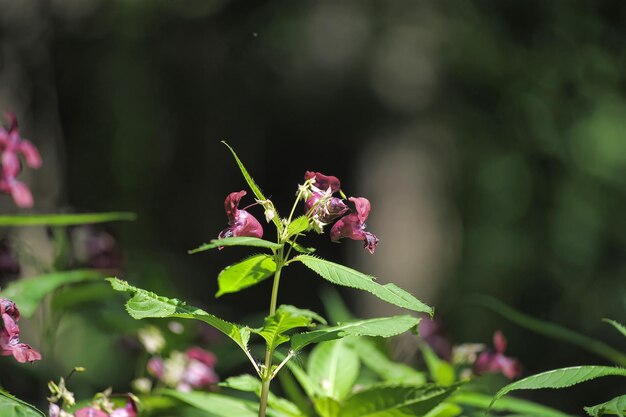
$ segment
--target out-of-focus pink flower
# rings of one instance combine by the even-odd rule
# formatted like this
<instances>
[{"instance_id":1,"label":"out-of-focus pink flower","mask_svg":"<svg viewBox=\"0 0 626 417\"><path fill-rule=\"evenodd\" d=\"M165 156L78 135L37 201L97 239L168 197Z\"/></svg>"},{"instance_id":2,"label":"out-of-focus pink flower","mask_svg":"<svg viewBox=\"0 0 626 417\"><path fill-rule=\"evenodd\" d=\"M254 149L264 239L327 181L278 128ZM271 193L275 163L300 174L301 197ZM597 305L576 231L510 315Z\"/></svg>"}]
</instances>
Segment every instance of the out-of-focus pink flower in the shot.
<instances>
[{"instance_id":1,"label":"out-of-focus pink flower","mask_svg":"<svg viewBox=\"0 0 626 417\"><path fill-rule=\"evenodd\" d=\"M306 214L311 217L315 216L317 220L323 223L328 224L348 211L348 206L340 199L331 195L339 191L341 187L339 178L332 176L328 176L318 172L306 171L304 177L305 181L314 179L316 185L311 185L311 195L305 201L304 205Z\"/></svg>"},{"instance_id":2,"label":"out-of-focus pink flower","mask_svg":"<svg viewBox=\"0 0 626 417\"><path fill-rule=\"evenodd\" d=\"M41 354L32 348L30 345L20 342L20 330L17 322L20 316L17 307L13 301L4 298L0 298L0 313L2 320L2 324L0 330L0 355L5 356L13 355L16 360L21 363L41 360Z\"/></svg>"},{"instance_id":3,"label":"out-of-focus pink flower","mask_svg":"<svg viewBox=\"0 0 626 417\"><path fill-rule=\"evenodd\" d=\"M168 358L163 359L156 357L151 358L148 363L148 372L167 385L183 392L190 391L194 389L206 389L211 388L220 380L214 369L217 359L214 354L198 347L191 347L184 353L176 351L172 352Z\"/></svg>"},{"instance_id":4,"label":"out-of-focus pink flower","mask_svg":"<svg viewBox=\"0 0 626 417\"><path fill-rule=\"evenodd\" d=\"M129 395L127 402L124 407L117 408L111 412L110 417L136 417L137 413L137 406L132 396Z\"/></svg>"},{"instance_id":5,"label":"out-of-focus pink flower","mask_svg":"<svg viewBox=\"0 0 626 417\"><path fill-rule=\"evenodd\" d=\"M483 351L478 357L474 366L475 372L479 374L484 373L495 373L500 372L509 379L513 379L517 377L521 374L521 365L519 361L513 358L510 358L504 355L507 344L506 339L500 331L495 331L493 338L494 350Z\"/></svg>"},{"instance_id":6,"label":"out-of-focus pink flower","mask_svg":"<svg viewBox=\"0 0 626 417\"><path fill-rule=\"evenodd\" d=\"M422 316L422 317L418 327L419 335L440 358L447 360L451 359L452 348L449 339L445 336L443 334L440 321L436 319L432 319L426 315Z\"/></svg>"},{"instance_id":7,"label":"out-of-focus pink flower","mask_svg":"<svg viewBox=\"0 0 626 417\"><path fill-rule=\"evenodd\" d=\"M109 414L97 408L93 407L86 407L76 410L75 415L75 417L109 417Z\"/></svg>"},{"instance_id":8,"label":"out-of-focus pink flower","mask_svg":"<svg viewBox=\"0 0 626 417\"><path fill-rule=\"evenodd\" d=\"M231 237L244 236L251 237L262 238L263 234L263 228L257 219L245 210L238 208L239 202L247 193L246 191L242 190L243 191L230 193L226 198L224 202L225 209L228 220L229 227L219 233L218 238L221 239Z\"/></svg>"},{"instance_id":9,"label":"out-of-focus pink flower","mask_svg":"<svg viewBox=\"0 0 626 417\"><path fill-rule=\"evenodd\" d=\"M50 403L49 406L49 417L59 417L61 409L60 408L56 403Z\"/></svg>"},{"instance_id":10,"label":"out-of-focus pink flower","mask_svg":"<svg viewBox=\"0 0 626 417\"><path fill-rule=\"evenodd\" d=\"M371 208L369 200L361 197L350 197L349 199L355 206L355 211L341 218L335 223L331 229L330 234L331 241L336 242L343 238L347 238L355 240L363 240L365 248L373 255L379 240L374 234L365 231L367 218Z\"/></svg>"},{"instance_id":11,"label":"out-of-focus pink flower","mask_svg":"<svg viewBox=\"0 0 626 417\"><path fill-rule=\"evenodd\" d=\"M21 171L22 167L18 154L22 154L27 165L34 169L41 167L42 163L41 156L35 146L29 141L20 137L17 120L13 113L7 113L6 116L9 121L10 125L8 129L0 126L0 149L2 168L0 179L0 192L10 194L18 207L32 207L33 203L32 193L26 184L15 179Z\"/></svg>"},{"instance_id":12,"label":"out-of-focus pink flower","mask_svg":"<svg viewBox=\"0 0 626 417\"><path fill-rule=\"evenodd\" d=\"M153 357L148 361L147 365L147 369L150 374L159 379L163 377L164 371L164 365L163 360L159 357Z\"/></svg>"}]
</instances>

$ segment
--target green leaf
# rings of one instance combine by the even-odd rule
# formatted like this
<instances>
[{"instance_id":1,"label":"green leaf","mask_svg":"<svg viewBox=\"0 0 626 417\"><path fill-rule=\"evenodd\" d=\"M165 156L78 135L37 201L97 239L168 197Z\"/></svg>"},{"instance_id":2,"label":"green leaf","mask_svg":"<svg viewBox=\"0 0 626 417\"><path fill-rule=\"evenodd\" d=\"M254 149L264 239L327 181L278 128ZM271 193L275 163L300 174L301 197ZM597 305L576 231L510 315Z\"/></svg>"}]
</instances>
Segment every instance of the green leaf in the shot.
<instances>
[{"instance_id":1,"label":"green leaf","mask_svg":"<svg viewBox=\"0 0 626 417\"><path fill-rule=\"evenodd\" d=\"M542 334L553 339L567 342L604 357L621 366L626 366L626 355L621 352L602 342L547 321L540 320L520 312L510 307L504 303L492 297L482 295L470 297L473 301L501 315L514 323L526 328L539 334Z\"/></svg>"},{"instance_id":2,"label":"green leaf","mask_svg":"<svg viewBox=\"0 0 626 417\"><path fill-rule=\"evenodd\" d=\"M403 316L398 316L369 319L341 323L336 326L329 327L309 332L293 335L291 344L292 350L297 351L312 343L318 343L338 339L347 336L372 336L389 337L397 335L416 327L421 319L404 314Z\"/></svg>"},{"instance_id":3,"label":"green leaf","mask_svg":"<svg viewBox=\"0 0 626 417\"><path fill-rule=\"evenodd\" d=\"M513 390L526 389L538 389L551 388L553 389L564 388L600 377L609 376L626 376L626 368L599 366L577 366L552 370L525 378L507 385L498 391L492 401L492 404L505 395Z\"/></svg>"},{"instance_id":4,"label":"green leaf","mask_svg":"<svg viewBox=\"0 0 626 417\"><path fill-rule=\"evenodd\" d=\"M610 324L616 329L623 335L626 337L626 326L614 320L604 318L603 321Z\"/></svg>"},{"instance_id":5,"label":"green leaf","mask_svg":"<svg viewBox=\"0 0 626 417\"><path fill-rule=\"evenodd\" d=\"M307 255L299 255L293 259L299 261L322 277L334 284L364 290L387 302L413 311L433 314L433 309L417 299L409 293L393 284L389 284L381 285L375 282L374 277L367 275L343 265L337 264L320 258Z\"/></svg>"},{"instance_id":6,"label":"green leaf","mask_svg":"<svg viewBox=\"0 0 626 417\"><path fill-rule=\"evenodd\" d=\"M319 344L312 351L308 363L308 374L313 381L319 386L324 397L328 397L339 401L345 398L351 391L357 379L360 368L360 362L357 354L347 346L343 339Z\"/></svg>"},{"instance_id":7,"label":"green leaf","mask_svg":"<svg viewBox=\"0 0 626 417\"><path fill-rule=\"evenodd\" d=\"M379 349L373 339L364 337L357 338L345 338L349 346L358 354L361 361L366 367L382 378L385 382L412 385L422 385L427 381L424 373L418 371L412 367L401 363L395 362Z\"/></svg>"},{"instance_id":8,"label":"green leaf","mask_svg":"<svg viewBox=\"0 0 626 417\"><path fill-rule=\"evenodd\" d=\"M313 399L314 408L321 417L337 417L341 409L341 405L337 401L332 398L328 397L317 397Z\"/></svg>"},{"instance_id":9,"label":"green leaf","mask_svg":"<svg viewBox=\"0 0 626 417\"><path fill-rule=\"evenodd\" d=\"M238 376L229 378L219 384L221 386L245 392L252 392L260 398L261 390L261 381L257 378L248 374ZM304 415L298 408L296 405L285 399L276 396L270 390L268 397L268 406L290 417L303 417Z\"/></svg>"},{"instance_id":10,"label":"green leaf","mask_svg":"<svg viewBox=\"0 0 626 417\"><path fill-rule=\"evenodd\" d=\"M45 417L44 413L33 406L17 398L0 388L0 416L5 417Z\"/></svg>"},{"instance_id":11,"label":"green leaf","mask_svg":"<svg viewBox=\"0 0 626 417\"><path fill-rule=\"evenodd\" d=\"M284 333L295 328L302 327L308 327L313 322L308 310L300 310L292 306L285 307L281 306L274 315L265 318L264 325L261 329L252 330L265 339L268 349L272 351L281 344L289 341L290 337ZM301 313L303 311L308 313Z\"/></svg>"},{"instance_id":12,"label":"green leaf","mask_svg":"<svg viewBox=\"0 0 626 417\"><path fill-rule=\"evenodd\" d=\"M457 405L452 403L442 402L426 414L425 417L455 417L460 415L463 413L463 409Z\"/></svg>"},{"instance_id":13,"label":"green leaf","mask_svg":"<svg viewBox=\"0 0 626 417\"><path fill-rule=\"evenodd\" d=\"M3 298L8 298L15 302L19 309L22 317L31 317L35 312L42 299L47 295L63 285L86 281L101 280L104 276L101 271L91 270L75 270L73 271L57 272L11 282L0 294Z\"/></svg>"},{"instance_id":14,"label":"green leaf","mask_svg":"<svg viewBox=\"0 0 626 417\"><path fill-rule=\"evenodd\" d=\"M318 397L322 395L321 391L321 387L318 386L301 367L294 363L294 361L288 361L286 365L298 382L303 389L307 396L311 398ZM280 360L284 360L286 356L276 353L275 354Z\"/></svg>"},{"instance_id":15,"label":"green leaf","mask_svg":"<svg viewBox=\"0 0 626 417\"><path fill-rule=\"evenodd\" d=\"M136 214L129 212L107 212L105 213L64 214L21 215L12 215L0 216L0 227L13 226L67 226L119 221L132 221L136 219Z\"/></svg>"},{"instance_id":16,"label":"green leaf","mask_svg":"<svg viewBox=\"0 0 626 417\"><path fill-rule=\"evenodd\" d=\"M584 408L589 415L593 417L600 417L606 414L613 414L622 417L626 414L626 395L621 395L601 404L589 407Z\"/></svg>"},{"instance_id":17,"label":"green leaf","mask_svg":"<svg viewBox=\"0 0 626 417\"><path fill-rule=\"evenodd\" d=\"M258 200L268 200L263 194L261 190L250 175L238 156L232 148L224 141L221 142L229 149L233 156L245 180L252 191ZM282 230L283 226L280 219L281 218L277 211L276 214L272 219L276 226L277 226L278 230Z\"/></svg>"},{"instance_id":18,"label":"green leaf","mask_svg":"<svg viewBox=\"0 0 626 417\"><path fill-rule=\"evenodd\" d=\"M250 334L250 329L225 321L198 308L176 299L171 299L157 295L151 292L132 286L125 281L114 278L107 278L114 290L122 292L127 292L131 294L131 298L126 304L126 309L130 316L136 319L153 318L177 318L196 319L204 322L212 326L229 337L239 345L241 349L247 352L247 345Z\"/></svg>"},{"instance_id":19,"label":"green leaf","mask_svg":"<svg viewBox=\"0 0 626 417\"><path fill-rule=\"evenodd\" d=\"M315 312L307 309L301 309L296 307L292 305L281 305L278 310L289 312L292 316L298 316L307 317L320 323L326 325L327 321L322 316Z\"/></svg>"},{"instance_id":20,"label":"green leaf","mask_svg":"<svg viewBox=\"0 0 626 417\"><path fill-rule=\"evenodd\" d=\"M502 398L490 408L495 411L510 412L520 414L526 414L538 417L571 417L570 415L546 406L534 403L530 401L516 398ZM489 409L491 401L493 397L491 395L487 395L471 391L463 391L459 390L453 394L447 401L464 406L468 406L485 410Z\"/></svg>"},{"instance_id":21,"label":"green leaf","mask_svg":"<svg viewBox=\"0 0 626 417\"><path fill-rule=\"evenodd\" d=\"M309 230L309 221L307 215L302 215L293 220L289 225L287 231L287 239L295 235L298 235L308 230Z\"/></svg>"},{"instance_id":22,"label":"green leaf","mask_svg":"<svg viewBox=\"0 0 626 417\"><path fill-rule=\"evenodd\" d=\"M358 392L347 399L338 417L398 417L423 416L433 409L454 391L457 387L439 387L431 385L425 385L421 387L409 386L377 386Z\"/></svg>"},{"instance_id":23,"label":"green leaf","mask_svg":"<svg viewBox=\"0 0 626 417\"><path fill-rule=\"evenodd\" d=\"M445 361L440 359L432 349L426 343L421 343L420 346L424 359L431 377L433 381L440 385L447 386L452 385L455 381L455 371L452 365Z\"/></svg>"},{"instance_id":24,"label":"green leaf","mask_svg":"<svg viewBox=\"0 0 626 417\"><path fill-rule=\"evenodd\" d=\"M287 244L288 243L298 252L304 254L310 254L315 253L316 249L312 247L305 247L291 240L287 240Z\"/></svg>"},{"instance_id":25,"label":"green leaf","mask_svg":"<svg viewBox=\"0 0 626 417\"><path fill-rule=\"evenodd\" d=\"M206 412L206 417L257 417L258 413L258 403L217 394L198 391L185 392L181 392L173 390L165 390L161 392L167 396L172 397Z\"/></svg>"},{"instance_id":26,"label":"green leaf","mask_svg":"<svg viewBox=\"0 0 626 417\"><path fill-rule=\"evenodd\" d=\"M271 256L263 254L258 254L250 257L238 263L229 266L222 270L218 276L219 291L216 293L216 297L229 293L234 293L259 283L273 275L276 270L276 264Z\"/></svg>"},{"instance_id":27,"label":"green leaf","mask_svg":"<svg viewBox=\"0 0 626 417\"><path fill-rule=\"evenodd\" d=\"M273 250L281 248L280 244L257 238L253 237L245 237L242 236L238 237L232 237L221 239L213 239L210 243L206 243L193 250L188 251L189 254L193 254L221 247L236 246L248 246L266 248Z\"/></svg>"}]
</instances>

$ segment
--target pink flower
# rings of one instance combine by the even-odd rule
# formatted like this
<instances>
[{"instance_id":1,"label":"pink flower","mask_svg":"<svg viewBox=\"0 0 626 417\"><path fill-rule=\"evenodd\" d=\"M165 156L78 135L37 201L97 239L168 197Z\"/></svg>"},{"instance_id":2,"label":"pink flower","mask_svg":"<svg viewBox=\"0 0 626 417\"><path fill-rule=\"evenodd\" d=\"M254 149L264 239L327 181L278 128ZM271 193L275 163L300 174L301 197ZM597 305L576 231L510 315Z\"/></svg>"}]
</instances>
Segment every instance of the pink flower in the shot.
<instances>
[{"instance_id":1,"label":"pink flower","mask_svg":"<svg viewBox=\"0 0 626 417\"><path fill-rule=\"evenodd\" d=\"M440 358L450 361L452 350L451 344L447 337L445 337L441 329L441 322L437 319L431 319L428 315L423 315L418 326L419 335Z\"/></svg>"},{"instance_id":2,"label":"pink flower","mask_svg":"<svg viewBox=\"0 0 626 417\"><path fill-rule=\"evenodd\" d=\"M137 413L137 406L132 396L129 395L126 405L123 407L117 408L110 413L110 417L136 417Z\"/></svg>"},{"instance_id":3,"label":"pink flower","mask_svg":"<svg viewBox=\"0 0 626 417\"><path fill-rule=\"evenodd\" d=\"M474 366L476 373L495 373L500 372L509 379L513 379L517 377L521 374L521 365L518 360L505 356L504 353L506 349L507 343L506 339L500 331L496 331L493 336L494 350L483 351L478 357Z\"/></svg>"},{"instance_id":4,"label":"pink flower","mask_svg":"<svg viewBox=\"0 0 626 417\"><path fill-rule=\"evenodd\" d=\"M36 147L29 141L20 137L17 120L13 113L7 113L6 116L10 123L8 130L0 126L0 160L2 164L2 175L0 175L0 192L10 194L18 207L32 207L33 203L33 199L30 189L23 183L15 179L21 171L22 167L18 154L22 154L28 166L34 169L39 168L42 164L42 159Z\"/></svg>"},{"instance_id":5,"label":"pink flower","mask_svg":"<svg viewBox=\"0 0 626 417\"><path fill-rule=\"evenodd\" d=\"M327 176L318 172L306 171L304 177L305 181L315 178L315 183L311 187L311 196L304 201L305 211L309 216L317 216L317 219L323 223L329 223L342 215L348 210L348 206L340 199L331 195L340 190L341 187L339 178L332 176Z\"/></svg>"},{"instance_id":6,"label":"pink flower","mask_svg":"<svg viewBox=\"0 0 626 417\"><path fill-rule=\"evenodd\" d=\"M237 208L242 197L248 194L243 189L242 191L230 193L226 198L224 202L225 209L228 220L229 227L219 233L218 238L222 239L230 237L244 236L262 238L263 234L263 228L256 218L250 214L245 210Z\"/></svg>"},{"instance_id":7,"label":"pink flower","mask_svg":"<svg viewBox=\"0 0 626 417\"><path fill-rule=\"evenodd\" d=\"M153 357L148 361L147 365L147 369L150 374L159 379L163 378L164 370L164 363L162 359L158 357Z\"/></svg>"},{"instance_id":8,"label":"pink flower","mask_svg":"<svg viewBox=\"0 0 626 417\"><path fill-rule=\"evenodd\" d=\"M86 407L76 410L75 415L75 417L109 417L109 414L97 408L93 407Z\"/></svg>"},{"instance_id":9,"label":"pink flower","mask_svg":"<svg viewBox=\"0 0 626 417\"><path fill-rule=\"evenodd\" d=\"M19 311L13 301L4 298L0 298L0 313L2 320L2 325L0 329L0 355L5 356L13 355L16 360L21 363L41 360L41 354L35 350L29 345L21 342L19 337L20 331L17 322L19 319Z\"/></svg>"},{"instance_id":10,"label":"pink flower","mask_svg":"<svg viewBox=\"0 0 626 417\"><path fill-rule=\"evenodd\" d=\"M179 388L200 388L205 388L210 386L219 382L219 378L213 369L217 361L217 360L214 354L198 347L193 347L187 350L186 355L189 361L183 374L181 383L179 384Z\"/></svg>"},{"instance_id":11,"label":"pink flower","mask_svg":"<svg viewBox=\"0 0 626 417\"><path fill-rule=\"evenodd\" d=\"M374 234L365 231L367 218L371 208L369 200L361 197L357 198L351 196L349 199L355 206L355 211L343 217L336 222L331 229L330 233L331 241L336 242L343 238L347 238L355 240L364 240L364 248L366 248L372 255L374 252L379 240Z\"/></svg>"}]
</instances>

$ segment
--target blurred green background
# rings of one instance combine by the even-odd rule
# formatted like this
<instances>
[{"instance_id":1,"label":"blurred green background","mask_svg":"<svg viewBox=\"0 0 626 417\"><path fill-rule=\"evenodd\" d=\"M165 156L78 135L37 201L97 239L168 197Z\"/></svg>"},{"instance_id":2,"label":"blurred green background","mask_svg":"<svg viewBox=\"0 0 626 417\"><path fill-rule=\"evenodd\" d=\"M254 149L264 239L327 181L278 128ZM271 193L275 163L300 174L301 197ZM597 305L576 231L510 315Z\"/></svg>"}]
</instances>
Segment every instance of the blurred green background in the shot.
<instances>
[{"instance_id":1,"label":"blurred green background","mask_svg":"<svg viewBox=\"0 0 626 417\"><path fill-rule=\"evenodd\" d=\"M624 347L617 334L599 320L605 316L624 321L626 306L626 7L625 1L394 1L0 0L0 106L17 112L24 134L41 148L45 168L26 174L35 194L35 212L129 210L138 213L138 221L111 227L124 254L124 277L150 289L176 294L231 319L266 309L270 283L214 301L217 272L244 255L236 250L189 257L186 251L215 236L226 224L222 199L245 185L221 140L230 142L265 191L285 212L306 169L339 176L346 194L369 196L373 207L368 226L382 240L374 257L364 253L359 242L329 243L326 235L312 240L322 256L349 264L410 289L421 299L434 305L453 341L489 342L494 329L502 329L509 339L508 353L521 359L528 374L560 366L606 363L580 349L537 336L466 300L468 294L489 294L522 311ZM564 392L531 394L537 399L570 411L611 398L601 390L624 394L609 381ZM283 300L302 307L321 308L310 287L321 284L304 269L293 269L284 282ZM107 377L90 374L94 387L124 384L129 374L123 364L111 368L115 354L103 347L96 358L85 358L81 338L71 351L76 360L106 362ZM344 297L366 317L381 307L348 291ZM34 402L43 393L21 387ZM9 201L2 201L3 212L15 211Z\"/></svg>"}]
</instances>

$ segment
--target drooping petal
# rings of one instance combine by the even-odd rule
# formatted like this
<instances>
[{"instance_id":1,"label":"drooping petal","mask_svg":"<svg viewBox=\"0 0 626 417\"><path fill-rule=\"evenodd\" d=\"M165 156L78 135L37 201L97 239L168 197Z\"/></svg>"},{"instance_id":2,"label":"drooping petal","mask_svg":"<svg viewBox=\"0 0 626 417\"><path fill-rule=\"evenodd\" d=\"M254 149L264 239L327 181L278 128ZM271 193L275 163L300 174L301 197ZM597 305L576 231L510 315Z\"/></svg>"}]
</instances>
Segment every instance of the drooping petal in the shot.
<instances>
[{"instance_id":1,"label":"drooping petal","mask_svg":"<svg viewBox=\"0 0 626 417\"><path fill-rule=\"evenodd\" d=\"M306 171L304 177L305 181L315 178L315 187L323 191L325 191L330 188L332 193L334 193L340 190L341 186L340 180L334 176L328 176L321 173L320 172Z\"/></svg>"},{"instance_id":2,"label":"drooping petal","mask_svg":"<svg viewBox=\"0 0 626 417\"><path fill-rule=\"evenodd\" d=\"M186 352L186 354L189 359L193 359L203 363L209 367L213 367L217 364L217 359L215 355L211 352L205 350L199 347L190 347Z\"/></svg>"},{"instance_id":3,"label":"drooping petal","mask_svg":"<svg viewBox=\"0 0 626 417\"><path fill-rule=\"evenodd\" d=\"M238 209L238 205L242 197L246 195L246 191L242 190L243 191L230 193L225 200L224 205L229 222L229 227L223 230L219 233L218 238L222 239L224 238L242 236L262 238L263 234L263 228L257 219L245 210Z\"/></svg>"},{"instance_id":4,"label":"drooping petal","mask_svg":"<svg viewBox=\"0 0 626 417\"><path fill-rule=\"evenodd\" d=\"M1 161L2 163L2 172L4 176L7 180L14 178L18 175L21 169L21 165L18 157L16 153L11 151L5 151L2 155Z\"/></svg>"},{"instance_id":5,"label":"drooping petal","mask_svg":"<svg viewBox=\"0 0 626 417\"><path fill-rule=\"evenodd\" d=\"M18 207L25 208L29 208L33 206L33 197L31 191L25 183L15 180L9 183L11 194L15 203Z\"/></svg>"},{"instance_id":6,"label":"drooping petal","mask_svg":"<svg viewBox=\"0 0 626 417\"><path fill-rule=\"evenodd\" d=\"M496 351L496 352L503 353L506 351L507 343L506 339L502 333L502 332L498 330L494 333L493 338L493 344Z\"/></svg>"},{"instance_id":7,"label":"drooping petal","mask_svg":"<svg viewBox=\"0 0 626 417\"><path fill-rule=\"evenodd\" d=\"M233 192L229 194L226 198L224 202L224 206L225 210L229 223L229 224L233 224L236 220L236 215L238 211L238 206L240 201L247 193L244 189L239 192Z\"/></svg>"},{"instance_id":8,"label":"drooping petal","mask_svg":"<svg viewBox=\"0 0 626 417\"><path fill-rule=\"evenodd\" d=\"M27 165L31 168L36 169L41 167L42 163L42 159L40 154L37 148L29 140L22 139L19 145L19 149L24 156Z\"/></svg>"},{"instance_id":9,"label":"drooping petal","mask_svg":"<svg viewBox=\"0 0 626 417\"><path fill-rule=\"evenodd\" d=\"M339 219L333 226L330 233L331 241L336 242L342 238L346 238L354 240L363 240L365 248L372 254L374 253L379 240L374 234L365 231L367 218L371 208L369 200L365 198L360 198L350 197L349 199L355 206L355 211Z\"/></svg>"},{"instance_id":10,"label":"drooping petal","mask_svg":"<svg viewBox=\"0 0 626 417\"><path fill-rule=\"evenodd\" d=\"M30 345L23 343L16 343L12 348L12 353L14 357L17 361L21 363L37 361L43 359L40 353L32 348Z\"/></svg>"}]
</instances>

